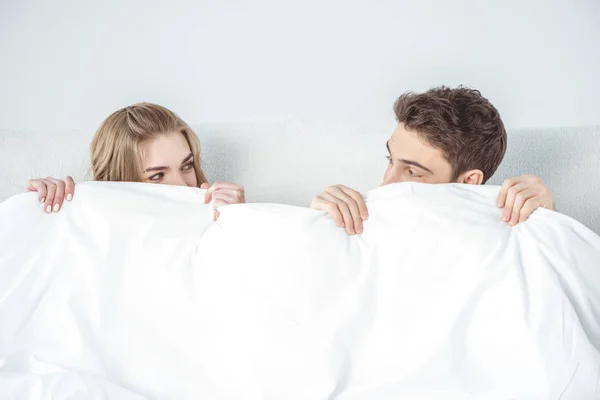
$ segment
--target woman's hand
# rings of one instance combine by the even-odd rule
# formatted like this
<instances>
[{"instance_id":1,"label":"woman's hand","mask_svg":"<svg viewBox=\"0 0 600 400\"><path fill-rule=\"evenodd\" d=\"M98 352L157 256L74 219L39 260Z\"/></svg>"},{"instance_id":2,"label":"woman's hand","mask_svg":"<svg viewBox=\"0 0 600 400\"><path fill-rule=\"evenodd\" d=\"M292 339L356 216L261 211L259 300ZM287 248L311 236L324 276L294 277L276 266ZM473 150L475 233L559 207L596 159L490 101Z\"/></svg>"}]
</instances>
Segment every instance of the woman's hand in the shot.
<instances>
[{"instance_id":1,"label":"woman's hand","mask_svg":"<svg viewBox=\"0 0 600 400\"><path fill-rule=\"evenodd\" d=\"M205 196L205 205L213 201L213 207L215 211L215 221L218 217L220 212L216 211L218 207L231 204L245 203L245 191L243 186L237 184L221 182L217 182L211 185L204 183L199 187L207 190Z\"/></svg>"},{"instance_id":2,"label":"woman's hand","mask_svg":"<svg viewBox=\"0 0 600 400\"><path fill-rule=\"evenodd\" d=\"M27 184L26 191L29 192L37 192L39 201L43 204L44 211L48 213L57 212L60 210L65 199L68 201L72 200L74 193L74 189L75 183L71 176L67 176L63 181L52 177L48 177L44 179L30 179Z\"/></svg>"}]
</instances>

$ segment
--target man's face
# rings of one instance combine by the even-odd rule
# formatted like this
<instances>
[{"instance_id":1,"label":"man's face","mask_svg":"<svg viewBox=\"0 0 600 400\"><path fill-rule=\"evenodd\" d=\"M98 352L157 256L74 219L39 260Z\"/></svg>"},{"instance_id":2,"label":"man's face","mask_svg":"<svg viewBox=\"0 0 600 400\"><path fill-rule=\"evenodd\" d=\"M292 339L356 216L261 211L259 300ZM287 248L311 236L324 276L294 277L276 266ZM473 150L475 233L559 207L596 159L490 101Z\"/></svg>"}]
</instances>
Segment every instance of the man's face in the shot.
<instances>
[{"instance_id":1,"label":"man's face","mask_svg":"<svg viewBox=\"0 0 600 400\"><path fill-rule=\"evenodd\" d=\"M387 143L389 162L384 176L382 186L393 183L406 182L441 183L450 183L452 176L452 168L441 151L433 147L423 140L419 138L415 132L408 131L405 127L403 123L399 123L391 137Z\"/></svg>"}]
</instances>

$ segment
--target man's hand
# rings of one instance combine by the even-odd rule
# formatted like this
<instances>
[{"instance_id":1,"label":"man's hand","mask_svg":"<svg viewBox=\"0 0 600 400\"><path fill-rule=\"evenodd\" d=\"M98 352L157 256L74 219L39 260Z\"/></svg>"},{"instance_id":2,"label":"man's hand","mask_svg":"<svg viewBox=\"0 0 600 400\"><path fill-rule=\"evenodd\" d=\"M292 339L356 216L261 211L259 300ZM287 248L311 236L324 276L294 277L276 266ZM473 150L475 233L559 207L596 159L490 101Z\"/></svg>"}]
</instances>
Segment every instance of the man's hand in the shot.
<instances>
[{"instance_id":1,"label":"man's hand","mask_svg":"<svg viewBox=\"0 0 600 400\"><path fill-rule=\"evenodd\" d=\"M500 190L497 200L497 206L504 209L502 216L503 221L507 222L511 225L515 225L526 220L533 211L540 207L554 210L554 204L552 194L540 178L530 175L525 175L505 180Z\"/></svg>"},{"instance_id":2,"label":"man's hand","mask_svg":"<svg viewBox=\"0 0 600 400\"><path fill-rule=\"evenodd\" d=\"M310 208L327 211L330 216L334 219L335 224L339 227L344 227L347 233L350 235L357 233L359 234L363 232L363 220L368 220L368 210L361 194L358 192L342 185L335 185L327 188L324 192L317 196L311 201Z\"/></svg>"}]
</instances>

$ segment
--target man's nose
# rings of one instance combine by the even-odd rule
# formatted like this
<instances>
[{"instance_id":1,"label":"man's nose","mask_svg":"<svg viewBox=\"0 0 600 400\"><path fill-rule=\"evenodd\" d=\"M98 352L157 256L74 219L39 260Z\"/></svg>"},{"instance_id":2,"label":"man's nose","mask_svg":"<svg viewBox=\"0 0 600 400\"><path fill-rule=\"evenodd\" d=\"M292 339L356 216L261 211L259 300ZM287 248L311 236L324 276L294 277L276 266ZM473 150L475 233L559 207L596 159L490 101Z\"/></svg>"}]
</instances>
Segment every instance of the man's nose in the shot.
<instances>
[{"instance_id":1,"label":"man's nose","mask_svg":"<svg viewBox=\"0 0 600 400\"><path fill-rule=\"evenodd\" d=\"M382 186L394 183L399 183L403 181L401 174L394 171L390 171L384 175L384 180L383 178Z\"/></svg>"}]
</instances>

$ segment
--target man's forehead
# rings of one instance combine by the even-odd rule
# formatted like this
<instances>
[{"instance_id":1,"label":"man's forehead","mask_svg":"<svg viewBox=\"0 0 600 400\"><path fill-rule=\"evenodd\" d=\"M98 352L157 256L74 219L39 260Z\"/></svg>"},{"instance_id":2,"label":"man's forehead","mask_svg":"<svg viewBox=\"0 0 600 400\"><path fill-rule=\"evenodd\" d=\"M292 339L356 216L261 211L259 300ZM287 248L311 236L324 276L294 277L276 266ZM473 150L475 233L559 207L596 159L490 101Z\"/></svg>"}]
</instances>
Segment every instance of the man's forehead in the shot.
<instances>
[{"instance_id":1,"label":"man's forehead","mask_svg":"<svg viewBox=\"0 0 600 400\"><path fill-rule=\"evenodd\" d=\"M432 146L424 140L420 138L417 133L401 128L397 128L388 141L386 145L391 150L403 153L404 155L423 156L442 154L439 150Z\"/></svg>"},{"instance_id":2,"label":"man's forehead","mask_svg":"<svg viewBox=\"0 0 600 400\"><path fill-rule=\"evenodd\" d=\"M443 154L440 150L432 146L424 140L420 138L416 132L410 131L404 128L403 124L399 124L398 126L386 144L387 147L393 157L399 159L406 159L418 162L430 169L435 169L441 165L446 165L447 163Z\"/></svg>"}]
</instances>

